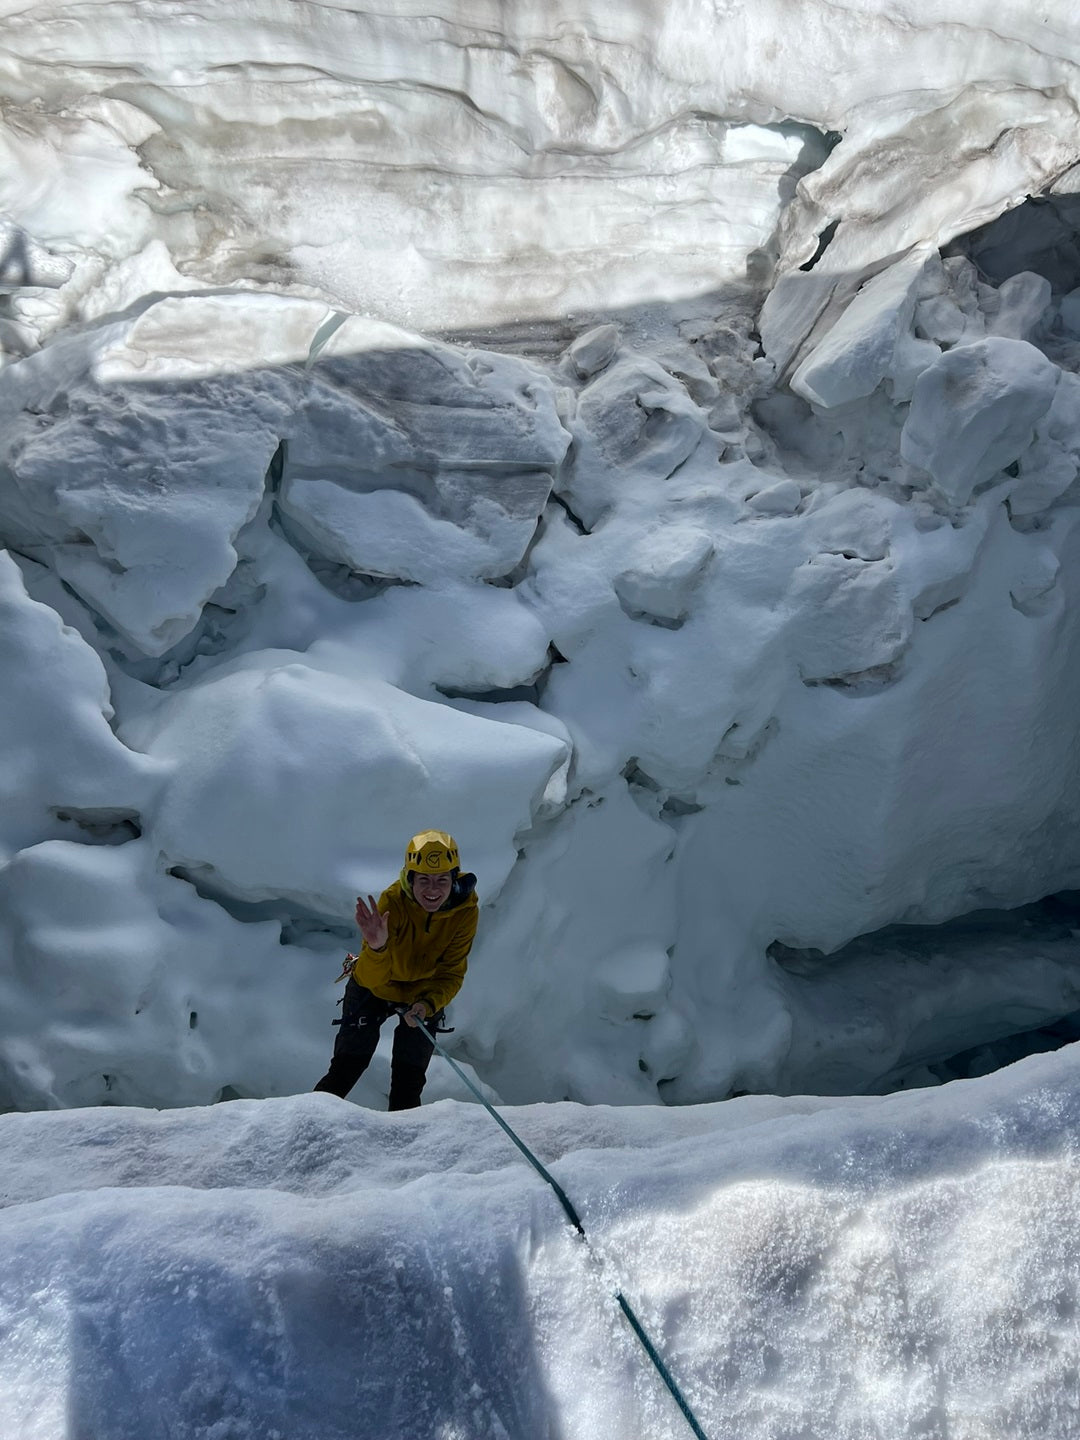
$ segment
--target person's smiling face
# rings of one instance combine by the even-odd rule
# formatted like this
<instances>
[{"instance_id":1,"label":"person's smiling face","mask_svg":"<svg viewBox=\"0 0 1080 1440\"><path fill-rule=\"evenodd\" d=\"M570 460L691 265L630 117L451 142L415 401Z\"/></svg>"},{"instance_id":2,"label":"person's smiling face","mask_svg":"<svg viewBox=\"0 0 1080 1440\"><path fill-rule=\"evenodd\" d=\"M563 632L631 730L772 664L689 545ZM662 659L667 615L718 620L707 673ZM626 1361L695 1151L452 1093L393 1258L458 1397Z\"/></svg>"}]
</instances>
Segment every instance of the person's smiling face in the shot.
<instances>
[{"instance_id":1,"label":"person's smiling face","mask_svg":"<svg viewBox=\"0 0 1080 1440\"><path fill-rule=\"evenodd\" d=\"M450 893L452 886L452 877L448 874L438 874L434 875L415 873L412 884L413 895L417 902L425 911L435 912L444 904Z\"/></svg>"}]
</instances>

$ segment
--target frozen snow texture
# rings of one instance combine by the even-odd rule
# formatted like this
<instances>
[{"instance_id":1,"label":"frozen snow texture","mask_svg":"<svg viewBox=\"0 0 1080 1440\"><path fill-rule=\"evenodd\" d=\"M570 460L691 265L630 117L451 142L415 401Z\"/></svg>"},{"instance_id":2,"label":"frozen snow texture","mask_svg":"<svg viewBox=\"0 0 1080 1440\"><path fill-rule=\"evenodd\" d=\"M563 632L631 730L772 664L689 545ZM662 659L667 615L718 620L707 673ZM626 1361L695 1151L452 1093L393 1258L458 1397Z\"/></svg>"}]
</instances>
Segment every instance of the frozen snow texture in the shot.
<instances>
[{"instance_id":1,"label":"frozen snow texture","mask_svg":"<svg viewBox=\"0 0 1080 1440\"><path fill-rule=\"evenodd\" d=\"M676 1111L538 1105L514 1111L513 1123L571 1196L602 1260L594 1266L553 1196L479 1107L444 1103L407 1115L383 1116L319 1095L160 1114L121 1109L0 1117L5 1166L0 1208L0 1430L21 1440L51 1440L71 1432L113 1440L162 1435L304 1440L576 1436L678 1440L690 1432L611 1298L619 1285L649 1328L709 1436L828 1435L831 1439L1010 1436L1070 1440L1080 1418L1074 1368L1078 1346L1075 1135L1080 1118L1080 1084L1072 1051L946 1089L865 1101L746 1099Z\"/></svg>"},{"instance_id":2,"label":"frozen snow texture","mask_svg":"<svg viewBox=\"0 0 1080 1440\"><path fill-rule=\"evenodd\" d=\"M1080 885L1080 202L1080 55L1070 6L935 0L559 6L298 4L261 0L242 6L4 4L0 197L0 1109L82 1111L0 1117L0 1435L105 1440L333 1440L337 1436L682 1436L685 1427L610 1300L623 1283L712 1435L1071 1440L1078 1430L1075 1135L1080 1093L1071 1050L965 1085L882 1100L715 1100L743 1091L883 1092L991 1069L1003 1055L1077 1031L1076 910L1038 899ZM499 1098L572 1195L608 1265L590 1268L550 1196L437 1060L420 1114L385 1117L389 1033L352 1099L301 1095L324 1069L355 897L392 880L410 831L444 825L479 878L481 926L447 1044ZM208 1107L156 1116L115 1106Z\"/></svg>"}]
</instances>

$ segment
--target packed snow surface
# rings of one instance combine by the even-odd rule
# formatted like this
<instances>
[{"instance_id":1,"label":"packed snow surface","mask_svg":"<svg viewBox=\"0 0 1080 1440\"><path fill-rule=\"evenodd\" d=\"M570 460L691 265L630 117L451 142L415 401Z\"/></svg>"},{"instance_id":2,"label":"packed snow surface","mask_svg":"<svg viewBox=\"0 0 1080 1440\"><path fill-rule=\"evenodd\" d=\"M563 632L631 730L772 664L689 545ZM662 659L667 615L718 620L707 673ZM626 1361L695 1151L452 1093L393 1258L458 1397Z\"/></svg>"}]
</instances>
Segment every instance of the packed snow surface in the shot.
<instances>
[{"instance_id":1,"label":"packed snow surface","mask_svg":"<svg viewBox=\"0 0 1080 1440\"><path fill-rule=\"evenodd\" d=\"M116 1108L0 1117L0 1434L24 1440L93 1435L94 1440L320 1440L527 1437L531 1440L681 1440L691 1432L612 1300L620 1287L654 1338L710 1440L986 1440L1070 1440L1080 1424L1080 1247L1078 1243L1080 1074L1074 1048L975 1081L882 1099L746 1099L674 1110L560 1104L517 1108L508 1117L570 1195L591 1238L594 1260L567 1222L555 1197L479 1106L449 1101L391 1116L319 1095L160 1113Z\"/></svg>"}]
</instances>

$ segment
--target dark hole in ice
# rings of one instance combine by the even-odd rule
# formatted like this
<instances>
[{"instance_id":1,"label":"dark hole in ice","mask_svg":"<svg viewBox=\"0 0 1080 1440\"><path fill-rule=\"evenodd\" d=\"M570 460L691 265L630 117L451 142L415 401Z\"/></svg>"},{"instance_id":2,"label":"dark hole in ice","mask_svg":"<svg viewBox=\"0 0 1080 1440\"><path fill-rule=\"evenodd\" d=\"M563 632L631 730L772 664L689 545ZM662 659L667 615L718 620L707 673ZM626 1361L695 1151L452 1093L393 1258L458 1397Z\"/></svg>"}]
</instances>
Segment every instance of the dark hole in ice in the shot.
<instances>
[{"instance_id":1,"label":"dark hole in ice","mask_svg":"<svg viewBox=\"0 0 1080 1440\"><path fill-rule=\"evenodd\" d=\"M239 900L214 881L213 866L188 867L173 866L165 873L192 886L201 898L217 904L235 919L245 923L279 922L281 926L280 943L284 945L294 944L309 948L324 948L328 942L352 942L356 932L353 924L339 916L331 916L305 909L293 901L282 898L270 899L256 902Z\"/></svg>"},{"instance_id":2,"label":"dark hole in ice","mask_svg":"<svg viewBox=\"0 0 1080 1440\"><path fill-rule=\"evenodd\" d=\"M634 786L654 792L658 792L661 788L658 782L638 765L637 757L632 757L623 768L621 773L626 780L628 785Z\"/></svg>"},{"instance_id":3,"label":"dark hole in ice","mask_svg":"<svg viewBox=\"0 0 1080 1440\"><path fill-rule=\"evenodd\" d=\"M1080 193L1055 196L1034 196L989 223L953 240L942 252L944 256L963 255L971 259L989 283L998 286L1012 276L1023 271L1031 271L1048 278L1056 294L1065 294L1080 286Z\"/></svg>"},{"instance_id":4,"label":"dark hole in ice","mask_svg":"<svg viewBox=\"0 0 1080 1440\"><path fill-rule=\"evenodd\" d=\"M833 220L819 233L817 249L814 254L809 260L798 268L802 271L807 272L813 269L819 261L838 230L839 220Z\"/></svg>"},{"instance_id":5,"label":"dark hole in ice","mask_svg":"<svg viewBox=\"0 0 1080 1440\"><path fill-rule=\"evenodd\" d=\"M142 833L141 817L137 811L124 808L90 808L70 807L54 807L52 812L58 821L75 825L82 833L78 838L84 843L107 845L120 845L140 837Z\"/></svg>"},{"instance_id":6,"label":"dark hole in ice","mask_svg":"<svg viewBox=\"0 0 1080 1440\"><path fill-rule=\"evenodd\" d=\"M1066 976L1074 963L1080 973L1080 891L1065 891L1011 910L978 910L938 925L895 924L859 937L830 954L814 948L798 948L775 940L766 953L797 984L813 986L816 980L847 973L857 990L859 968L891 954L925 966L929 981L935 967L966 951L975 963L993 947L1016 947L1015 997L1003 994L1001 1014L982 1013L983 1036L967 1034L964 1047L916 1058L887 1077L872 1093L884 1093L984 1075L1031 1055L1051 1052L1080 1039L1080 1011L1066 985L1060 990L1062 1014L1046 1013L1042 1023L1010 1027L1010 1014L1032 1020L1040 1008L1031 994L1031 965L1055 954ZM1042 1002L1048 1012L1052 1001Z\"/></svg>"},{"instance_id":7,"label":"dark hole in ice","mask_svg":"<svg viewBox=\"0 0 1080 1440\"><path fill-rule=\"evenodd\" d=\"M531 703L535 705L539 703L539 688L535 683L497 689L472 689L447 686L434 686L437 693L449 700L459 699L492 704L520 701Z\"/></svg>"},{"instance_id":8,"label":"dark hole in ice","mask_svg":"<svg viewBox=\"0 0 1080 1440\"><path fill-rule=\"evenodd\" d=\"M676 795L670 795L661 809L661 818L666 820L677 819L704 811L704 805L682 798ZM736 780L731 783L738 784Z\"/></svg>"}]
</instances>

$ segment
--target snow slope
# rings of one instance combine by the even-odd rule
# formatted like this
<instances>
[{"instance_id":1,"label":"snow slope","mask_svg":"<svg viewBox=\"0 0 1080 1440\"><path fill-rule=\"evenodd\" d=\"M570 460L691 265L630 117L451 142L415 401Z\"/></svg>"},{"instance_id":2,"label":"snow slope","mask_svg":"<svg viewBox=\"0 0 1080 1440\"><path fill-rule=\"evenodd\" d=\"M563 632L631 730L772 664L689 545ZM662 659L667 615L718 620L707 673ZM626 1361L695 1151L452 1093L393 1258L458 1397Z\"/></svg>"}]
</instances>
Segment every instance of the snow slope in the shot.
<instances>
[{"instance_id":1,"label":"snow slope","mask_svg":"<svg viewBox=\"0 0 1080 1440\"><path fill-rule=\"evenodd\" d=\"M0 1431L21 1440L92 1434L96 1440L235 1440L440 1437L444 1440L494 1440L499 1437L683 1440L690 1432L613 1303L620 1285L658 1342L711 1440L804 1436L834 1440L980 1440L989 1436L1067 1440L1080 1423L1076 1131L1080 1118L1080 1082L1074 1048L970 1082L880 1100L748 1099L675 1110L548 1105L517 1108L510 1118L570 1194L603 1261L593 1265L554 1197L480 1108L447 1101L404 1115L384 1115L321 1095L158 1113L120 1109L0 1117L6 1165L0 1187Z\"/></svg>"}]
</instances>

